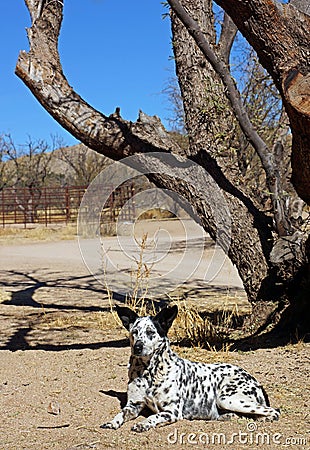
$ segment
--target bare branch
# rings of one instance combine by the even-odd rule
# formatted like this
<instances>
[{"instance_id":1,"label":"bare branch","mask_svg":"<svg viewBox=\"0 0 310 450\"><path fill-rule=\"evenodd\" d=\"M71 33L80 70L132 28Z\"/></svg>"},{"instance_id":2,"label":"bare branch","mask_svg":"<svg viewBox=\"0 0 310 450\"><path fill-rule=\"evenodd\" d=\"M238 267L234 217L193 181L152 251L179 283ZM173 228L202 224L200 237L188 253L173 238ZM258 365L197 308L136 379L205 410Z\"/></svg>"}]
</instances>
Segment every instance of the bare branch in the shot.
<instances>
[{"instance_id":1,"label":"bare branch","mask_svg":"<svg viewBox=\"0 0 310 450\"><path fill-rule=\"evenodd\" d=\"M232 20L225 11L221 31L220 38L218 44L219 51L226 64L229 65L229 59L231 51L232 46L236 36L238 30L236 26Z\"/></svg>"},{"instance_id":2,"label":"bare branch","mask_svg":"<svg viewBox=\"0 0 310 450\"><path fill-rule=\"evenodd\" d=\"M257 133L251 123L242 102L239 92L231 75L224 61L216 55L212 47L206 39L204 34L195 20L190 17L190 16L182 6L178 0L168 0L168 2L178 17L183 23L213 68L222 80L226 88L226 94L243 131L247 138L256 150L260 157L266 173L269 174L273 169L269 152L266 144Z\"/></svg>"},{"instance_id":3,"label":"bare branch","mask_svg":"<svg viewBox=\"0 0 310 450\"><path fill-rule=\"evenodd\" d=\"M2 138L1 146L6 156L6 170L10 175L10 177L6 184L12 186L19 186L39 190L43 185L51 173L51 165L50 165L53 155L50 147L46 141L42 140L34 140L29 137L27 143L23 145L16 146L11 135L7 135Z\"/></svg>"},{"instance_id":4,"label":"bare branch","mask_svg":"<svg viewBox=\"0 0 310 450\"><path fill-rule=\"evenodd\" d=\"M70 147L60 147L55 153L55 157L61 161L64 162L68 169L66 172L65 180L67 184L84 185L89 185L92 180L105 168L111 163L111 160L86 147L84 144L80 144Z\"/></svg>"}]
</instances>

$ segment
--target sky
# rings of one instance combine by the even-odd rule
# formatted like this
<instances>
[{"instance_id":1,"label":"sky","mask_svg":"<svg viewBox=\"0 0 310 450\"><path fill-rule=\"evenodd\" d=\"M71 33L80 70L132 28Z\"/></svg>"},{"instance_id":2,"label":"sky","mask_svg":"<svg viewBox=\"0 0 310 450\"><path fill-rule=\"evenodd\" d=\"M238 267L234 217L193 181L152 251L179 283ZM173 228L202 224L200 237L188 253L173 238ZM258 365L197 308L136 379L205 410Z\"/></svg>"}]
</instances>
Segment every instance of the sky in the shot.
<instances>
[{"instance_id":1,"label":"sky","mask_svg":"<svg viewBox=\"0 0 310 450\"><path fill-rule=\"evenodd\" d=\"M166 127L169 114L169 104L167 98L162 92L169 80L174 74L174 64L172 60L171 36L169 18L163 19L162 15L167 11L158 0L64 0L64 18L60 35L59 48L63 69L70 85L89 103L97 109L108 115L114 112L116 107L120 107L123 119L136 121L139 109L150 115L159 115ZM8 0L0 2L1 25L0 30L1 46L0 69L0 134L10 134L17 145L21 145L27 141L29 136L34 140L41 139L49 141L52 136L60 137L66 145L74 145L77 141L54 120L41 106L25 85L14 73L19 51L29 49L26 30L31 24L28 11L23 0Z\"/></svg>"}]
</instances>

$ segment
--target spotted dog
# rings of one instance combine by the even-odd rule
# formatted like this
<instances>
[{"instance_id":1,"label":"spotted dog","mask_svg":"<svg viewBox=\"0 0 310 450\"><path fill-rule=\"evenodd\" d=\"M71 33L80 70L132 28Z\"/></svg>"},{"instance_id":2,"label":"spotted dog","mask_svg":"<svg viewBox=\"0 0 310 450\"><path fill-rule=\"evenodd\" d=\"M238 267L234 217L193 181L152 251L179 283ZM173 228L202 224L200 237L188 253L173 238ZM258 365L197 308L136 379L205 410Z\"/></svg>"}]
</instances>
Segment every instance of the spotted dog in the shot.
<instances>
[{"instance_id":1,"label":"spotted dog","mask_svg":"<svg viewBox=\"0 0 310 450\"><path fill-rule=\"evenodd\" d=\"M145 406L155 413L132 427L132 431L141 432L146 431L160 424L169 424L181 419L224 420L235 414L248 417L264 417L269 420L278 420L280 413L269 405L268 398L262 386L251 375L241 368L233 365L223 363L207 364L192 362L181 358L171 350L167 334L178 312L177 306L163 308L155 317L140 317L128 307L116 307L117 312L124 326L128 330L131 348L131 354L129 368L129 380L127 394L128 399L125 407L110 422L103 424L101 428L118 429L123 423L136 418Z\"/></svg>"}]
</instances>

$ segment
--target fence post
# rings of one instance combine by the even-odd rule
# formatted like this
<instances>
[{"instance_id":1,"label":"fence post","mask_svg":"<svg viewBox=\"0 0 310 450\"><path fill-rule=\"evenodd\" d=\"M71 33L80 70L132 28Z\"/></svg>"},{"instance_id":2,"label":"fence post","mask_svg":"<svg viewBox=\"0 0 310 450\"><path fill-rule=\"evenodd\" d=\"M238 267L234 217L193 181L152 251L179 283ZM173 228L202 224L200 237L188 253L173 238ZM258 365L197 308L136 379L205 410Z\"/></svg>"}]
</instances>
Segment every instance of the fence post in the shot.
<instances>
[{"instance_id":1,"label":"fence post","mask_svg":"<svg viewBox=\"0 0 310 450\"><path fill-rule=\"evenodd\" d=\"M17 205L18 207L17 203L16 196L17 195L15 191L14 194L14 198L13 200L14 204L13 202L14 206L14 222L16 225L17 221Z\"/></svg>"},{"instance_id":2,"label":"fence post","mask_svg":"<svg viewBox=\"0 0 310 450\"><path fill-rule=\"evenodd\" d=\"M24 228L27 228L27 209L28 205L26 203L26 188L23 188L23 192L24 196L23 200L24 208Z\"/></svg>"},{"instance_id":3,"label":"fence post","mask_svg":"<svg viewBox=\"0 0 310 450\"><path fill-rule=\"evenodd\" d=\"M2 188L2 196L1 194L2 200L2 219L3 229L5 226L5 212L4 197L4 191Z\"/></svg>"},{"instance_id":4,"label":"fence post","mask_svg":"<svg viewBox=\"0 0 310 450\"><path fill-rule=\"evenodd\" d=\"M48 224L47 213L47 189L46 187L42 188L44 189L44 211L45 223L46 228Z\"/></svg>"},{"instance_id":5,"label":"fence post","mask_svg":"<svg viewBox=\"0 0 310 450\"><path fill-rule=\"evenodd\" d=\"M134 183L131 183L130 188L130 192L129 199L132 199L130 203L131 209L130 214L131 216L129 220L134 220L135 218L135 205L134 196L135 190Z\"/></svg>"},{"instance_id":6,"label":"fence post","mask_svg":"<svg viewBox=\"0 0 310 450\"><path fill-rule=\"evenodd\" d=\"M70 187L66 186L65 195L66 212L66 224L67 226L70 216L70 203L69 192L69 188Z\"/></svg>"}]
</instances>

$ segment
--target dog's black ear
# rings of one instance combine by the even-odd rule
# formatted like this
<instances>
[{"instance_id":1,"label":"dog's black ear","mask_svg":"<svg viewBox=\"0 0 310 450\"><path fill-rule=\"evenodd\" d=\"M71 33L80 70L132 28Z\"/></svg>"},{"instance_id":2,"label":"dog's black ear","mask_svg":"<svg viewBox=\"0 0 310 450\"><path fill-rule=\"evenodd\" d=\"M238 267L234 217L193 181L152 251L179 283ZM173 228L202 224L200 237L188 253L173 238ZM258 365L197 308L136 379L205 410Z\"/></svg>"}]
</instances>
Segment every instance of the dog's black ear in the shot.
<instances>
[{"instance_id":1,"label":"dog's black ear","mask_svg":"<svg viewBox=\"0 0 310 450\"><path fill-rule=\"evenodd\" d=\"M120 307L122 306L115 305L116 310L118 315L124 326L128 331L131 323L132 325L136 320L138 317L138 316L134 311L127 307Z\"/></svg>"},{"instance_id":2,"label":"dog's black ear","mask_svg":"<svg viewBox=\"0 0 310 450\"><path fill-rule=\"evenodd\" d=\"M175 305L171 307L166 307L161 310L153 319L153 322L156 327L158 332L162 337L167 335L168 331L172 324L178 313L178 309L177 305Z\"/></svg>"}]
</instances>

